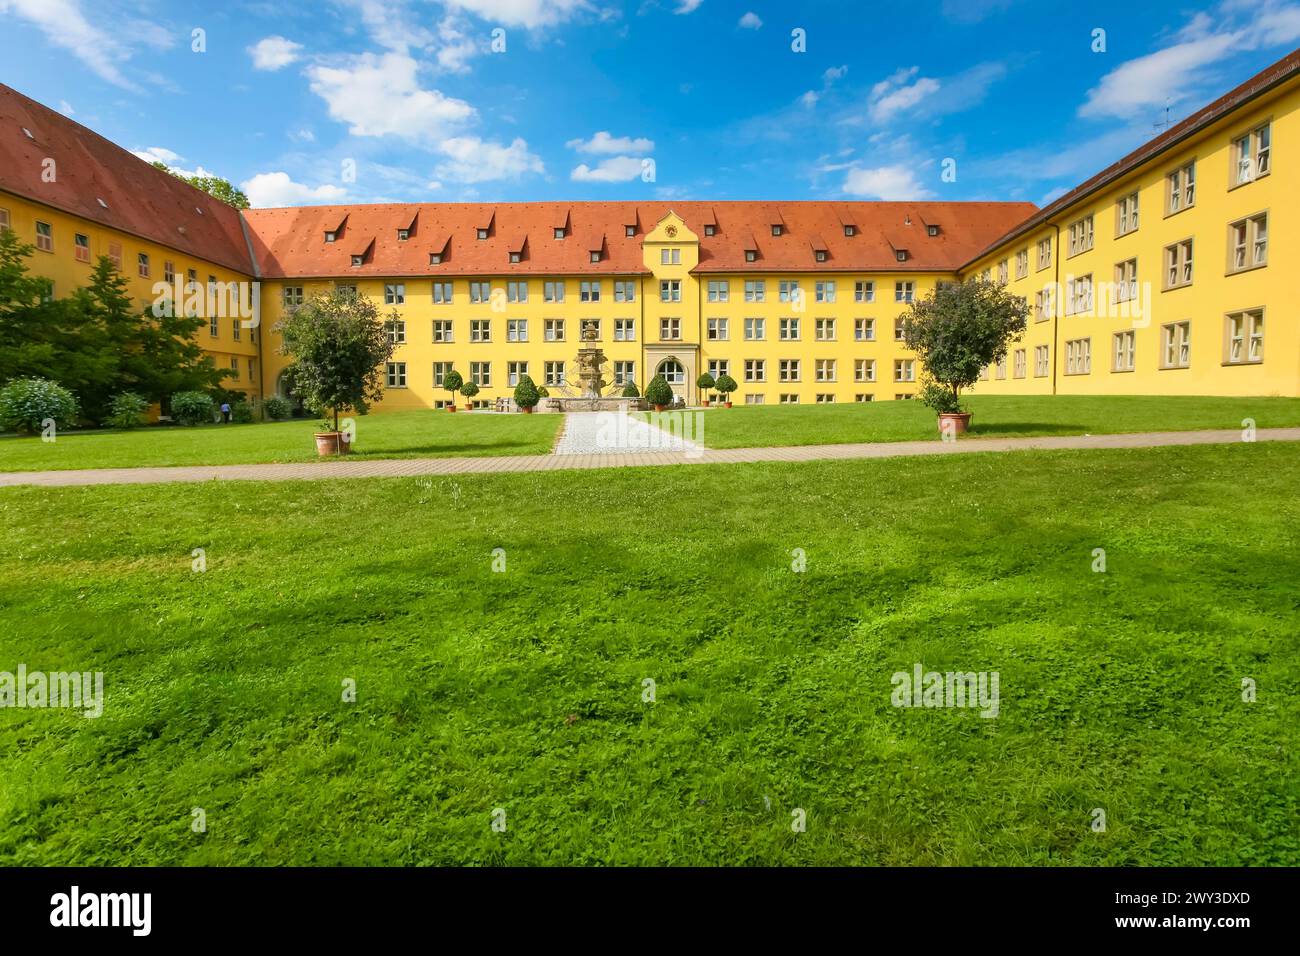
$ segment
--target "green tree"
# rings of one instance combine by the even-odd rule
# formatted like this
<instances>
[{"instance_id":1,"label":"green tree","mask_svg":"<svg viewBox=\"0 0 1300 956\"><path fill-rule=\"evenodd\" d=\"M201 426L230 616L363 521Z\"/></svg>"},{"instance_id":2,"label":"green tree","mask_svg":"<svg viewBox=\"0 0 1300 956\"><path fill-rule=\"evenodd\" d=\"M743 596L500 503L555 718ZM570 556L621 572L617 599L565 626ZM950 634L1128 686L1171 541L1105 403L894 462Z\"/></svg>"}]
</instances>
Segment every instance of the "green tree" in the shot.
<instances>
[{"instance_id":1,"label":"green tree","mask_svg":"<svg viewBox=\"0 0 1300 956\"><path fill-rule=\"evenodd\" d=\"M152 165L199 189L237 209L246 209L250 207L250 203L245 193L233 186L228 180L213 176L185 176L161 162L156 161Z\"/></svg>"},{"instance_id":2,"label":"green tree","mask_svg":"<svg viewBox=\"0 0 1300 956\"><path fill-rule=\"evenodd\" d=\"M723 397L723 401L731 401L730 395L735 392L738 386L735 380L728 374L722 374L717 379L714 387Z\"/></svg>"},{"instance_id":3,"label":"green tree","mask_svg":"<svg viewBox=\"0 0 1300 956\"><path fill-rule=\"evenodd\" d=\"M671 404L675 398L671 387L667 382L663 375L655 375L648 384L645 393L646 401L655 406L665 406Z\"/></svg>"},{"instance_id":4,"label":"green tree","mask_svg":"<svg viewBox=\"0 0 1300 956\"><path fill-rule=\"evenodd\" d=\"M453 369L446 372L443 380L442 387L450 393L450 404L454 409L456 402L456 394L461 388L464 383L462 376L458 372Z\"/></svg>"},{"instance_id":5,"label":"green tree","mask_svg":"<svg viewBox=\"0 0 1300 956\"><path fill-rule=\"evenodd\" d=\"M385 322L399 319L396 309L388 317L381 318L375 302L334 288L328 292L316 294L277 323L276 328L282 338L281 353L291 356L295 388L313 409L332 409L335 432L338 428L340 411L353 409L364 413L371 402L380 400L384 392L384 366L395 348L385 328Z\"/></svg>"},{"instance_id":6,"label":"green tree","mask_svg":"<svg viewBox=\"0 0 1300 956\"><path fill-rule=\"evenodd\" d=\"M525 374L521 376L519 381L514 390L514 400L517 406L530 409L535 407L541 400L540 392L529 375Z\"/></svg>"}]
</instances>

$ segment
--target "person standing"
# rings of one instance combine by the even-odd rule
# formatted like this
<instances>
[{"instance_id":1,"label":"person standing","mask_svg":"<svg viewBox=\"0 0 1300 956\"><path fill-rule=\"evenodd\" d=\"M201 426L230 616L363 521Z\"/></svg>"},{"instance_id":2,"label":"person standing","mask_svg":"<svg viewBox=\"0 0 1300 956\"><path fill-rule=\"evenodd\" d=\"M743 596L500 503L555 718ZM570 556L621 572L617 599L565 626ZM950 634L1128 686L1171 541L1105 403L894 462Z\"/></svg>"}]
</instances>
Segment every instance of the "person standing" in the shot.
<instances>
[{"instance_id":1,"label":"person standing","mask_svg":"<svg viewBox=\"0 0 1300 956\"><path fill-rule=\"evenodd\" d=\"M231 420L231 407L228 402L224 402L220 405L220 409L223 423L229 423Z\"/></svg>"}]
</instances>

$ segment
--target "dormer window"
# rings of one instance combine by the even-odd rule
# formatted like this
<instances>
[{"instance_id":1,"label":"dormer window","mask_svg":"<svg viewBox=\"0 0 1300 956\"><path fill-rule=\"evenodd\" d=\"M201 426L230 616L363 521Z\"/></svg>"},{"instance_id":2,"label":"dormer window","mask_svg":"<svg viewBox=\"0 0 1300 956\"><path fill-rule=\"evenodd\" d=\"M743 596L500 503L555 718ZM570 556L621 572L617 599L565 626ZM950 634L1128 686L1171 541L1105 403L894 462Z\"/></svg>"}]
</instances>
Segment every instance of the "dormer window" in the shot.
<instances>
[{"instance_id":1,"label":"dormer window","mask_svg":"<svg viewBox=\"0 0 1300 956\"><path fill-rule=\"evenodd\" d=\"M601 251L595 250L590 252L590 263L597 263L601 261Z\"/></svg>"},{"instance_id":2,"label":"dormer window","mask_svg":"<svg viewBox=\"0 0 1300 956\"><path fill-rule=\"evenodd\" d=\"M397 237L398 241L405 241L409 240L410 230L405 228L397 230Z\"/></svg>"},{"instance_id":3,"label":"dormer window","mask_svg":"<svg viewBox=\"0 0 1300 956\"><path fill-rule=\"evenodd\" d=\"M783 226L780 224L773 224L771 227L771 234L775 237L780 237L783 233Z\"/></svg>"},{"instance_id":4,"label":"dormer window","mask_svg":"<svg viewBox=\"0 0 1300 956\"><path fill-rule=\"evenodd\" d=\"M816 250L815 253L815 260L818 262L825 262L827 259L827 254L825 250Z\"/></svg>"},{"instance_id":5,"label":"dormer window","mask_svg":"<svg viewBox=\"0 0 1300 956\"><path fill-rule=\"evenodd\" d=\"M334 231L327 231L325 234L325 243L332 243L336 241L337 233Z\"/></svg>"},{"instance_id":6,"label":"dormer window","mask_svg":"<svg viewBox=\"0 0 1300 956\"><path fill-rule=\"evenodd\" d=\"M566 234L564 227L556 227L554 230L554 238L558 240L564 239Z\"/></svg>"},{"instance_id":7,"label":"dormer window","mask_svg":"<svg viewBox=\"0 0 1300 956\"><path fill-rule=\"evenodd\" d=\"M476 231L477 239L481 240L485 240L488 238L488 234L489 230L486 228L478 228Z\"/></svg>"},{"instance_id":8,"label":"dormer window","mask_svg":"<svg viewBox=\"0 0 1300 956\"><path fill-rule=\"evenodd\" d=\"M900 249L896 251L896 260L899 262L905 262L908 258L908 254L906 250Z\"/></svg>"},{"instance_id":9,"label":"dormer window","mask_svg":"<svg viewBox=\"0 0 1300 956\"><path fill-rule=\"evenodd\" d=\"M757 254L756 250L745 250L745 258L746 262L755 262L757 258Z\"/></svg>"},{"instance_id":10,"label":"dormer window","mask_svg":"<svg viewBox=\"0 0 1300 956\"><path fill-rule=\"evenodd\" d=\"M856 229L855 225L844 225L844 233L845 237L852 237L856 235Z\"/></svg>"},{"instance_id":11,"label":"dormer window","mask_svg":"<svg viewBox=\"0 0 1300 956\"><path fill-rule=\"evenodd\" d=\"M441 253L429 253L429 265L437 265L442 263L442 257Z\"/></svg>"},{"instance_id":12,"label":"dormer window","mask_svg":"<svg viewBox=\"0 0 1300 956\"><path fill-rule=\"evenodd\" d=\"M517 264L521 262L521 253L517 252L511 252L509 255L509 261L513 264Z\"/></svg>"},{"instance_id":13,"label":"dormer window","mask_svg":"<svg viewBox=\"0 0 1300 956\"><path fill-rule=\"evenodd\" d=\"M627 225L625 228L625 235L630 238L635 237L636 227L633 225Z\"/></svg>"},{"instance_id":14,"label":"dormer window","mask_svg":"<svg viewBox=\"0 0 1300 956\"><path fill-rule=\"evenodd\" d=\"M352 267L362 267L364 260L364 255L353 255L351 258L351 263Z\"/></svg>"},{"instance_id":15,"label":"dormer window","mask_svg":"<svg viewBox=\"0 0 1300 956\"><path fill-rule=\"evenodd\" d=\"M706 224L704 228L704 234L707 236L714 236L716 232L716 226L712 224Z\"/></svg>"},{"instance_id":16,"label":"dormer window","mask_svg":"<svg viewBox=\"0 0 1300 956\"><path fill-rule=\"evenodd\" d=\"M933 237L937 237L939 234L939 226L931 224L932 225L927 225L927 232L928 236Z\"/></svg>"}]
</instances>

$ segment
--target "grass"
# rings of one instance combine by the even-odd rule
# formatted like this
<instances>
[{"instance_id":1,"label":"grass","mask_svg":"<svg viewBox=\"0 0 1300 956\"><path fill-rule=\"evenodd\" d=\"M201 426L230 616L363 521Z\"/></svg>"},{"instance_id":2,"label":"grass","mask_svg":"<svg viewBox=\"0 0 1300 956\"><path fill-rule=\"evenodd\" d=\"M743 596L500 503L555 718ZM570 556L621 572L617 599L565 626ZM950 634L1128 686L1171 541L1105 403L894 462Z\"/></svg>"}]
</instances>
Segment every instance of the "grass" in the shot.
<instances>
[{"instance_id":1,"label":"grass","mask_svg":"<svg viewBox=\"0 0 1300 956\"><path fill-rule=\"evenodd\" d=\"M22 471L147 466L235 464L316 460L313 433L320 428L316 418L275 423L211 425L191 428L153 427L130 431L90 431L61 433L55 442L42 442L38 437L0 437L0 471ZM562 420L560 415L509 415L435 412L423 410L393 412L357 417L356 443L351 457L364 459L522 455L550 453Z\"/></svg>"},{"instance_id":2,"label":"grass","mask_svg":"<svg viewBox=\"0 0 1300 956\"><path fill-rule=\"evenodd\" d=\"M836 462L326 482L7 489L0 493L0 611L9 625L0 670L103 670L107 701L97 721L62 710L0 709L0 864L1300 864L1300 602L1300 505L1294 493L1300 444L1239 445ZM891 707L891 675L919 663L936 670L999 671L1001 713ZM191 832L192 808L206 810L207 832ZM793 810L807 811L807 832L791 832ZM490 829L494 808L506 810L506 833ZM1257 702L1242 701L1243 678L1257 682ZM1106 549L1106 573L1093 573L1094 548ZM1108 815L1105 833L1090 829L1095 807ZM192 549L202 547L207 571L191 571ZM792 571L794 548L806 551L806 572ZM642 702L644 679L656 681L656 702ZM356 680L356 703L341 700L347 678Z\"/></svg>"},{"instance_id":3,"label":"grass","mask_svg":"<svg viewBox=\"0 0 1300 956\"><path fill-rule=\"evenodd\" d=\"M1130 432L1241 428L1244 418L1253 418L1258 428L1300 425L1300 399L1160 396L971 396L967 401L972 412L971 437L1019 437ZM937 433L935 412L915 400L822 405L752 406L734 405L732 409L717 408L704 411L704 445L717 448L729 448L902 441L936 439Z\"/></svg>"}]
</instances>

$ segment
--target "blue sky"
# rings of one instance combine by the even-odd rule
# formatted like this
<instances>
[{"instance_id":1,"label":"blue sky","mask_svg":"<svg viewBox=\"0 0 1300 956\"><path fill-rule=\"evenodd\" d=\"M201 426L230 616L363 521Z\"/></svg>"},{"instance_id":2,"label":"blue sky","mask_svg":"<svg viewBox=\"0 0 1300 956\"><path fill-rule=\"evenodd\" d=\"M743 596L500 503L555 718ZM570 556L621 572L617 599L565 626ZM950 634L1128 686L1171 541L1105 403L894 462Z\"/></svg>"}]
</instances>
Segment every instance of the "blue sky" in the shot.
<instances>
[{"instance_id":1,"label":"blue sky","mask_svg":"<svg viewBox=\"0 0 1300 956\"><path fill-rule=\"evenodd\" d=\"M1300 0L1240 0L1178 5L1119 2L1046 3L1041 0L910 0L904 4L723 2L719 0L319 0L311 4L90 0L0 0L0 79L133 150L191 172L200 168L242 185L256 206L328 202L586 199L1019 199L1044 204L1154 134L1168 107L1175 122L1300 44Z\"/></svg>"}]
</instances>

